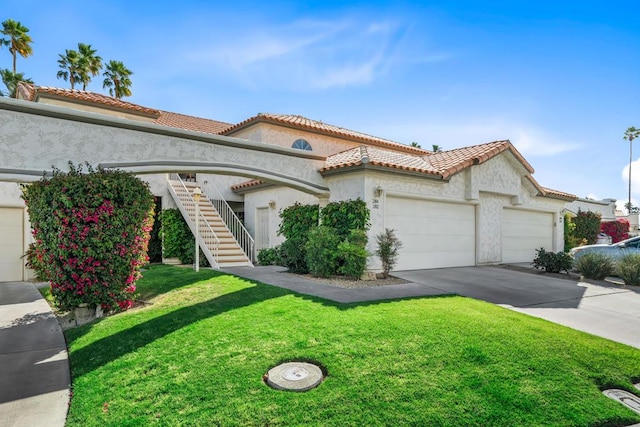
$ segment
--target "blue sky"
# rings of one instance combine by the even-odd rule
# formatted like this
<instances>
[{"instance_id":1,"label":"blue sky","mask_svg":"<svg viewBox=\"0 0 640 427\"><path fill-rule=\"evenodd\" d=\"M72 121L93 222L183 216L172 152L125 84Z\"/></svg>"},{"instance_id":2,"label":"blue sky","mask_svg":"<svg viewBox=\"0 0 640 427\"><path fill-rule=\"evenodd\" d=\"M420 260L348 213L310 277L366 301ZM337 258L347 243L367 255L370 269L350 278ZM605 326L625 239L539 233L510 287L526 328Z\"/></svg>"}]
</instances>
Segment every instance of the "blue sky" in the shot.
<instances>
[{"instance_id":1,"label":"blue sky","mask_svg":"<svg viewBox=\"0 0 640 427\"><path fill-rule=\"evenodd\" d=\"M625 204L628 190L625 170L629 162L629 144L621 138L629 126L640 127L640 1L525 1L338 2L330 1L285 2L139 1L58 1L2 0L0 20L11 18L29 27L35 53L27 59L18 58L18 69L42 86L70 87L66 81L56 79L58 55L66 49L77 49L77 42L90 43L104 60L118 59L134 72L131 102L150 107L235 123L261 112L296 114L404 143L416 142L429 149L433 143L449 149L508 138L536 170L534 175L540 184L583 197L614 198ZM640 205L640 146L636 146L632 172L633 200ZM0 50L0 68L10 68L11 56L6 49ZM96 76L87 89L103 93L102 80Z\"/></svg>"}]
</instances>

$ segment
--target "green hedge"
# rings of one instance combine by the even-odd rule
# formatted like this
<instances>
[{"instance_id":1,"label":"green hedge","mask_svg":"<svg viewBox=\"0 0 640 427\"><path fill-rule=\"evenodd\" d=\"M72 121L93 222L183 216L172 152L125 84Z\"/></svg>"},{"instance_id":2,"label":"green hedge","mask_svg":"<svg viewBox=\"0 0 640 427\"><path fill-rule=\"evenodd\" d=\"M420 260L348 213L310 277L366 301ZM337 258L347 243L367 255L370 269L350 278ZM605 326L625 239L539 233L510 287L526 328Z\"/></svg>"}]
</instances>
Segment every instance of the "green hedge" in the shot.
<instances>
[{"instance_id":1,"label":"green hedge","mask_svg":"<svg viewBox=\"0 0 640 427\"><path fill-rule=\"evenodd\" d=\"M279 249L279 262L293 272L300 273L311 273L318 276L325 277L339 273L358 279L364 271L368 254L365 249L367 240L366 231L369 227L370 211L363 200L358 199L330 203L320 210L318 205L302 205L297 203L280 212L281 222L278 234L284 235L286 239ZM354 230L361 232L354 234ZM319 227L319 218L322 223Z\"/></svg>"},{"instance_id":2,"label":"green hedge","mask_svg":"<svg viewBox=\"0 0 640 427\"><path fill-rule=\"evenodd\" d=\"M182 264L193 264L195 261L195 238L184 218L178 209L167 209L162 211L161 219L162 223L163 247L163 256L166 258L178 258ZM207 267L211 265L200 250L200 266Z\"/></svg>"}]
</instances>

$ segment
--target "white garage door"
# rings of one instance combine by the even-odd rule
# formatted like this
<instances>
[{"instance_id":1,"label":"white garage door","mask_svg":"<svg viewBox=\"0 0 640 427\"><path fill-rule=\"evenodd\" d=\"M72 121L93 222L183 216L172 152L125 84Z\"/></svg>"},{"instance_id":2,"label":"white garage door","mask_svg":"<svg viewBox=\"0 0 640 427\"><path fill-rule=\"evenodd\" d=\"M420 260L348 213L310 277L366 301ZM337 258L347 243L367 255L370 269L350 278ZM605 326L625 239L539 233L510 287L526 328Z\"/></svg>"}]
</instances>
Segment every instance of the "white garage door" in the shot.
<instances>
[{"instance_id":1,"label":"white garage door","mask_svg":"<svg viewBox=\"0 0 640 427\"><path fill-rule=\"evenodd\" d=\"M403 245L399 252L399 259L395 270L408 270L475 265L475 205L470 205L439 202L388 196L386 200L386 215L385 226L395 230L396 235L401 241Z\"/></svg>"},{"instance_id":2,"label":"white garage door","mask_svg":"<svg viewBox=\"0 0 640 427\"><path fill-rule=\"evenodd\" d=\"M502 262L532 262L536 254L535 250L542 247L549 251L553 251L553 214L549 213L528 211L509 209L504 209L503 213L502 232Z\"/></svg>"},{"instance_id":3,"label":"white garage door","mask_svg":"<svg viewBox=\"0 0 640 427\"><path fill-rule=\"evenodd\" d=\"M0 282L5 281L19 281L23 280L23 261L20 257L24 254L23 249L23 210L19 208L0 208Z\"/></svg>"}]
</instances>

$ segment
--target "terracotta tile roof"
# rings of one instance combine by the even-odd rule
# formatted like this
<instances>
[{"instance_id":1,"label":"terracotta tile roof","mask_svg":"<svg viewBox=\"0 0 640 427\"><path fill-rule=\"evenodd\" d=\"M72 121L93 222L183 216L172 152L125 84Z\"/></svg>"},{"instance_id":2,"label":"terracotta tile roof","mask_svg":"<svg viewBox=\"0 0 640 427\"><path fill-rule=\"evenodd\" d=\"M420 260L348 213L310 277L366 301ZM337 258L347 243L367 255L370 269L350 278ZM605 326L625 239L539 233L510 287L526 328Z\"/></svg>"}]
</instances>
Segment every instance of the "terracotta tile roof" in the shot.
<instances>
[{"instance_id":1,"label":"terracotta tile roof","mask_svg":"<svg viewBox=\"0 0 640 427\"><path fill-rule=\"evenodd\" d=\"M53 97L67 98L92 104L99 104L121 110L126 110L150 117L158 117L161 111L154 109L145 107L105 95L92 92L74 89L66 89L42 86L37 86L20 82L17 88L19 98L37 102L38 97L42 95L47 95Z\"/></svg>"},{"instance_id":2,"label":"terracotta tile roof","mask_svg":"<svg viewBox=\"0 0 640 427\"><path fill-rule=\"evenodd\" d=\"M467 147L435 153L427 156L429 160L438 171L439 169L444 179L464 169L475 164L481 164L501 153L509 149L530 174L535 171L530 165L508 140L503 140Z\"/></svg>"},{"instance_id":3,"label":"terracotta tile roof","mask_svg":"<svg viewBox=\"0 0 640 427\"><path fill-rule=\"evenodd\" d=\"M90 104L97 104L122 111L123 110L152 119L154 123L161 125L182 129L213 134L217 134L233 125L228 123L149 108L145 107L105 95L86 91L37 86L22 82L18 84L18 89L19 98L36 102L39 96L44 95L51 97L65 98Z\"/></svg>"},{"instance_id":4,"label":"terracotta tile roof","mask_svg":"<svg viewBox=\"0 0 640 427\"><path fill-rule=\"evenodd\" d=\"M327 157L325 165L320 172L351 166L366 164L400 169L437 175L440 172L432 166L430 162L423 157L394 151L381 149L376 147L362 145Z\"/></svg>"},{"instance_id":5,"label":"terracotta tile roof","mask_svg":"<svg viewBox=\"0 0 640 427\"><path fill-rule=\"evenodd\" d=\"M422 173L439 177L445 179L471 166L481 164L505 151L510 150L528 172L526 176L537 190L541 196L570 201L577 199L574 195L540 186L531 174L535 171L531 166L507 139L483 144L419 156L363 145L327 157L325 165L319 172L323 172L367 164Z\"/></svg>"},{"instance_id":6,"label":"terracotta tile roof","mask_svg":"<svg viewBox=\"0 0 640 427\"><path fill-rule=\"evenodd\" d=\"M544 187L541 187L544 196L555 198L563 200L572 201L577 199L577 196L572 194L563 192L556 190Z\"/></svg>"},{"instance_id":7,"label":"terracotta tile roof","mask_svg":"<svg viewBox=\"0 0 640 427\"><path fill-rule=\"evenodd\" d=\"M219 134L233 124L207 119L175 113L164 111L160 111L160 116L155 121L156 124L177 128L212 134Z\"/></svg>"},{"instance_id":8,"label":"terracotta tile roof","mask_svg":"<svg viewBox=\"0 0 640 427\"><path fill-rule=\"evenodd\" d=\"M232 126L221 133L230 136L235 132L252 124L259 122L265 122L318 132L323 134L335 136L371 145L389 148L408 153L423 155L431 152L430 151L415 147L410 146L382 138L377 137L314 120L298 115L289 115L266 113L259 113L259 114Z\"/></svg>"},{"instance_id":9,"label":"terracotta tile roof","mask_svg":"<svg viewBox=\"0 0 640 427\"><path fill-rule=\"evenodd\" d=\"M445 179L470 166L483 163L493 157L509 149L523 165L529 173L533 173L533 169L517 151L508 140L491 142L484 144L456 149L419 156L371 147L363 146L338 153L328 157L321 172L339 168L367 163L376 165L437 175Z\"/></svg>"},{"instance_id":10,"label":"terracotta tile roof","mask_svg":"<svg viewBox=\"0 0 640 427\"><path fill-rule=\"evenodd\" d=\"M235 184L231 186L231 190L235 192L238 191L247 189L251 188L255 188L265 186L270 184L264 181L258 179L254 179L252 180L247 181L237 184Z\"/></svg>"}]
</instances>

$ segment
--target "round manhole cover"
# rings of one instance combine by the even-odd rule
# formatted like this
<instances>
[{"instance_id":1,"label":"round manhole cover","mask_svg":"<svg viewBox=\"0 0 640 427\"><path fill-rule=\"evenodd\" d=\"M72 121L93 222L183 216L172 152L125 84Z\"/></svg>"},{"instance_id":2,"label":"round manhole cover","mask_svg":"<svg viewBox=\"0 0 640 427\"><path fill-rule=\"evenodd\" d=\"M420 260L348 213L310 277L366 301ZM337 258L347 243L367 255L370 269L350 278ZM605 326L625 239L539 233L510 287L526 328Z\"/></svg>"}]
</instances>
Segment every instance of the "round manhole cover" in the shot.
<instances>
[{"instance_id":1,"label":"round manhole cover","mask_svg":"<svg viewBox=\"0 0 640 427\"><path fill-rule=\"evenodd\" d=\"M298 366L294 366L286 369L281 372L282 378L289 381L298 381L303 380L309 376L309 371L302 367Z\"/></svg>"},{"instance_id":2,"label":"round manhole cover","mask_svg":"<svg viewBox=\"0 0 640 427\"><path fill-rule=\"evenodd\" d=\"M309 390L320 384L324 377L322 371L319 366L305 362L288 362L279 365L269 370L266 376L266 383L275 389L284 390L296 391L300 392Z\"/></svg>"}]
</instances>

